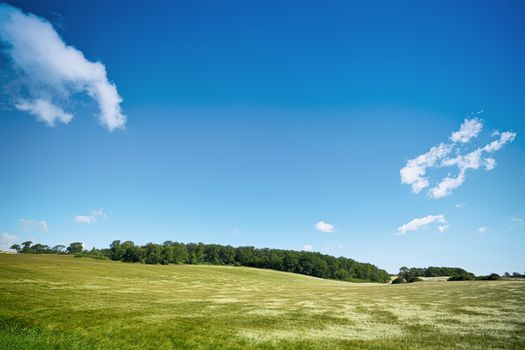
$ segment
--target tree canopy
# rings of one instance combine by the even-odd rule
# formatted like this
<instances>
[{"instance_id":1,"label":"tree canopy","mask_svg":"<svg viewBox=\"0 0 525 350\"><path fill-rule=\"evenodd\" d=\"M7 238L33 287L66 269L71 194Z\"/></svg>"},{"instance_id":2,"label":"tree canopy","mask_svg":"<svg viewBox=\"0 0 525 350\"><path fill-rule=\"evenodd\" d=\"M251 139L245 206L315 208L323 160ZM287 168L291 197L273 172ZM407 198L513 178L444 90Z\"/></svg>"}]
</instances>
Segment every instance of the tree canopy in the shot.
<instances>
[{"instance_id":1,"label":"tree canopy","mask_svg":"<svg viewBox=\"0 0 525 350\"><path fill-rule=\"evenodd\" d=\"M127 262L136 262L150 264L205 264L243 266L270 269L307 275L315 277L347 281L389 282L390 277L386 271L368 263L363 263L344 257L336 257L316 252L299 251L264 248L257 248L250 246L235 247L216 244L192 243L183 243L171 241L166 241L162 244L150 243L140 246L131 241L114 240L107 249L93 249L89 251L83 250L82 243L78 242L69 243L66 252L78 256L88 256L96 258ZM32 246L32 242L24 242L21 253L50 253L55 254L64 252L64 246L60 245L50 248L46 245L36 244Z\"/></svg>"}]
</instances>

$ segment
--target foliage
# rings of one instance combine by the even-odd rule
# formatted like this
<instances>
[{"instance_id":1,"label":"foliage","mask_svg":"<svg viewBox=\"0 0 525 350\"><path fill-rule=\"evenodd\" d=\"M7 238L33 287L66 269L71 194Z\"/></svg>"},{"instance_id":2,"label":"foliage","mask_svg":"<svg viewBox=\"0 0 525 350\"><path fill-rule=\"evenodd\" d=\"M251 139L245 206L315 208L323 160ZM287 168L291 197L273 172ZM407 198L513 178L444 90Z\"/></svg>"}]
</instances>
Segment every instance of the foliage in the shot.
<instances>
[{"instance_id":1,"label":"foliage","mask_svg":"<svg viewBox=\"0 0 525 350\"><path fill-rule=\"evenodd\" d=\"M410 276L406 281L407 283L411 283L423 281L421 278L414 276Z\"/></svg>"},{"instance_id":2,"label":"foliage","mask_svg":"<svg viewBox=\"0 0 525 350\"><path fill-rule=\"evenodd\" d=\"M501 280L501 276L495 273L491 273L490 275L482 276L478 276L474 279L479 280Z\"/></svg>"},{"instance_id":3,"label":"foliage","mask_svg":"<svg viewBox=\"0 0 525 350\"><path fill-rule=\"evenodd\" d=\"M471 280L475 278L475 275L461 268L455 267L437 267L433 266L425 268L409 268L402 266L398 275L406 280L407 283L410 283L422 281L421 277L441 277L450 276L447 281L458 281Z\"/></svg>"},{"instance_id":4,"label":"foliage","mask_svg":"<svg viewBox=\"0 0 525 350\"><path fill-rule=\"evenodd\" d=\"M448 281L467 281L475 279L475 275L471 273L467 272L462 272L464 273L459 273L451 276L446 280Z\"/></svg>"},{"instance_id":5,"label":"foliage","mask_svg":"<svg viewBox=\"0 0 525 350\"><path fill-rule=\"evenodd\" d=\"M93 249L89 251L82 251L82 243L74 242L69 245L67 252L78 257L93 257L99 259L108 259L126 262L137 262L149 264L203 264L243 266L270 269L307 275L315 277L347 281L365 281L386 283L390 281L390 276L386 271L368 263L361 263L345 257L335 257L315 252L298 251L264 248L260 249L251 246L235 247L215 244L193 243L184 244L179 242L167 241L162 244L149 243L143 246L136 245L131 241L114 240L107 249ZM48 253L52 254L62 252L64 246L57 246L51 249L46 246L39 245L31 246L31 241L27 249L22 248L20 253ZM38 251L33 247L39 246Z\"/></svg>"},{"instance_id":6,"label":"foliage","mask_svg":"<svg viewBox=\"0 0 525 350\"><path fill-rule=\"evenodd\" d=\"M507 278L521 279L525 278L525 273L521 274L517 272L513 272L512 275L507 272L505 272L503 278L509 279Z\"/></svg>"},{"instance_id":7,"label":"foliage","mask_svg":"<svg viewBox=\"0 0 525 350\"><path fill-rule=\"evenodd\" d=\"M148 264L179 264L184 263L193 264L230 265L271 269L281 271L303 274L316 277L349 281L357 279L375 282L387 282L390 278L387 272L367 263L360 263L348 258L341 257L337 258L319 253L311 252L274 249L265 248L261 249L249 246L238 247L226 246L216 244L192 243L185 244L179 242L167 241L162 244L149 243L143 246L137 246L132 241L121 242L117 240L112 242L108 251L112 260L128 262L142 262Z\"/></svg>"},{"instance_id":8,"label":"foliage","mask_svg":"<svg viewBox=\"0 0 525 350\"><path fill-rule=\"evenodd\" d=\"M81 253L83 250L83 244L80 242L72 242L67 249L67 252L72 254Z\"/></svg>"},{"instance_id":9,"label":"foliage","mask_svg":"<svg viewBox=\"0 0 525 350\"><path fill-rule=\"evenodd\" d=\"M32 254L59 254L64 252L64 246L60 245L55 246L51 249L48 245L37 243L33 245L33 241L24 241L21 245L17 244L13 244L10 248L15 250L19 253Z\"/></svg>"},{"instance_id":10,"label":"foliage","mask_svg":"<svg viewBox=\"0 0 525 350\"><path fill-rule=\"evenodd\" d=\"M395 284L402 284L407 283L405 279L402 277L398 277L396 278L390 283Z\"/></svg>"},{"instance_id":11,"label":"foliage","mask_svg":"<svg viewBox=\"0 0 525 350\"><path fill-rule=\"evenodd\" d=\"M407 281L416 277L440 277L461 275L470 273L465 270L457 267L438 267L432 266L425 268L408 268L404 266L400 268L399 275L405 278Z\"/></svg>"}]
</instances>

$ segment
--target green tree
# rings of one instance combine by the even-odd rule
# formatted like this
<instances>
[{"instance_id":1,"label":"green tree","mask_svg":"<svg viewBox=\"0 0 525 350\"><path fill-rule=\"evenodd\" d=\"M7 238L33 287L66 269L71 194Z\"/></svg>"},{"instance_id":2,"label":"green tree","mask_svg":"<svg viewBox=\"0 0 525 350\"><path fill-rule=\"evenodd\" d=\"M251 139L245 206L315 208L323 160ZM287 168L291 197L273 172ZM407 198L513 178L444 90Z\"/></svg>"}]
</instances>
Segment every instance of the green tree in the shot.
<instances>
[{"instance_id":1,"label":"green tree","mask_svg":"<svg viewBox=\"0 0 525 350\"><path fill-rule=\"evenodd\" d=\"M122 243L121 247L123 251L122 261L129 262L139 262L143 260L143 251L141 247L135 246L134 242L130 241L126 241Z\"/></svg>"},{"instance_id":2,"label":"green tree","mask_svg":"<svg viewBox=\"0 0 525 350\"><path fill-rule=\"evenodd\" d=\"M162 246L157 244L151 243L149 243L144 246L144 262L148 264L157 264L161 262L161 260Z\"/></svg>"},{"instance_id":3,"label":"green tree","mask_svg":"<svg viewBox=\"0 0 525 350\"><path fill-rule=\"evenodd\" d=\"M161 253L161 258L160 263L164 265L167 264L174 263L174 247L171 245L163 245Z\"/></svg>"},{"instance_id":4,"label":"green tree","mask_svg":"<svg viewBox=\"0 0 525 350\"><path fill-rule=\"evenodd\" d=\"M22 242L22 246L21 253L31 253L31 247L33 243L34 242L28 241L24 241L26 242Z\"/></svg>"},{"instance_id":5,"label":"green tree","mask_svg":"<svg viewBox=\"0 0 525 350\"><path fill-rule=\"evenodd\" d=\"M82 242L72 242L71 244L70 242L68 249L67 247L67 252L71 254L81 253L83 250L83 246Z\"/></svg>"},{"instance_id":6,"label":"green tree","mask_svg":"<svg viewBox=\"0 0 525 350\"><path fill-rule=\"evenodd\" d=\"M110 245L110 258L113 260L117 261L122 260L125 252L125 248L121 245L121 241L119 240L114 240Z\"/></svg>"},{"instance_id":7,"label":"green tree","mask_svg":"<svg viewBox=\"0 0 525 350\"><path fill-rule=\"evenodd\" d=\"M55 252L61 254L59 253L64 253L66 248L64 245L56 245L51 249Z\"/></svg>"},{"instance_id":8,"label":"green tree","mask_svg":"<svg viewBox=\"0 0 525 350\"><path fill-rule=\"evenodd\" d=\"M189 262L189 256L187 248L183 243L175 243L172 245L173 249L173 260L172 262L176 264L180 264Z\"/></svg>"}]
</instances>

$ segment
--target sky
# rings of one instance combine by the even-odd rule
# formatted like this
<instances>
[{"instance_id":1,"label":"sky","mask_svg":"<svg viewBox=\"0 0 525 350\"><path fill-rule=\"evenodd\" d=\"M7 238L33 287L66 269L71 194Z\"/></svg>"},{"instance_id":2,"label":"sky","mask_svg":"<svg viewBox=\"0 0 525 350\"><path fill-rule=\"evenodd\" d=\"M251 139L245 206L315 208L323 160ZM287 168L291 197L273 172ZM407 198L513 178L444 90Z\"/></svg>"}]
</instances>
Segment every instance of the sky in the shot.
<instances>
[{"instance_id":1,"label":"sky","mask_svg":"<svg viewBox=\"0 0 525 350\"><path fill-rule=\"evenodd\" d=\"M521 1L271 1L257 2L235 1L100 1L78 2L51 0L0 2L0 250L26 240L52 245L80 241L87 247L107 247L112 240L132 240L138 244L163 241L200 242L313 251L369 262L394 273L402 266L458 266L479 274L525 271L525 88L525 4Z\"/></svg>"}]
</instances>

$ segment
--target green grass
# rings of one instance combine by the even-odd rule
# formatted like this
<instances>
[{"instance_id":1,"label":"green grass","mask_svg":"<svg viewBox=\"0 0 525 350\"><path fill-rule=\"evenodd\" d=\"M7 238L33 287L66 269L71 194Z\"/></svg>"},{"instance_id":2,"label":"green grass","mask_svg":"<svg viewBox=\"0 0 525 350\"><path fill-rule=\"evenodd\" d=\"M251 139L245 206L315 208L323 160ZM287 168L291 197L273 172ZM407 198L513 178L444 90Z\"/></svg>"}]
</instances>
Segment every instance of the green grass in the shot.
<instances>
[{"instance_id":1,"label":"green grass","mask_svg":"<svg viewBox=\"0 0 525 350\"><path fill-rule=\"evenodd\" d=\"M178 265L156 266L47 255L0 255L0 349L320 349L525 349L525 281L422 282L406 285L357 284L324 280L294 274L240 267Z\"/></svg>"}]
</instances>

